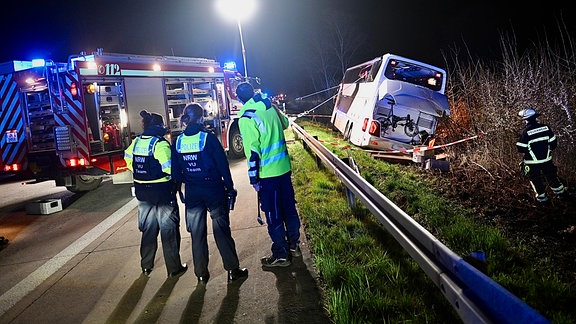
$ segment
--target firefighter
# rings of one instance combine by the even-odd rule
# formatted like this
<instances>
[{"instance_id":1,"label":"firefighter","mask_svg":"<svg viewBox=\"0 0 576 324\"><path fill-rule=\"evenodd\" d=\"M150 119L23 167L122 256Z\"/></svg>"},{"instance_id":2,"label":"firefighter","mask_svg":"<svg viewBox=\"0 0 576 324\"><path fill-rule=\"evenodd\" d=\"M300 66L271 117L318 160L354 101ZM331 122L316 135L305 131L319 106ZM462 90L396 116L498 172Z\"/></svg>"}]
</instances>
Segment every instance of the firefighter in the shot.
<instances>
[{"instance_id":1,"label":"firefighter","mask_svg":"<svg viewBox=\"0 0 576 324\"><path fill-rule=\"evenodd\" d=\"M140 112L144 130L140 136L136 137L125 151L124 158L128 168L133 172L135 195L139 202L138 211L138 228L142 233L140 249L142 274L149 276L154 267L155 256L158 246L158 233L161 237L162 247L168 277L178 277L187 271L187 265L181 263L180 252L181 237L179 228L180 218L175 192L175 185L171 178L171 153L170 144L164 137L167 131L161 115L144 110Z\"/></svg>"},{"instance_id":2,"label":"firefighter","mask_svg":"<svg viewBox=\"0 0 576 324\"><path fill-rule=\"evenodd\" d=\"M541 203L549 201L545 191L546 185L543 181L542 174L547 181L547 184L558 197L565 193L565 188L557 176L557 169L552 160L552 152L557 146L557 138L549 126L538 122L537 117L541 115L532 108L526 108L518 112L519 117L524 121L525 125L516 144L518 151L524 154L523 159L523 172L530 180L532 187L536 194L536 200Z\"/></svg>"},{"instance_id":3,"label":"firefighter","mask_svg":"<svg viewBox=\"0 0 576 324\"><path fill-rule=\"evenodd\" d=\"M240 112L239 126L248 164L248 174L251 184L257 192L262 209L265 213L268 231L272 241L272 255L261 259L262 267L285 267L291 265L291 256L300 256L300 219L296 207L296 202L291 177L291 165L284 135L284 130L289 126L289 119L272 105L270 99L266 98L260 93L255 94L252 86L246 82L240 84L237 88L236 93L243 106Z\"/></svg>"},{"instance_id":4,"label":"firefighter","mask_svg":"<svg viewBox=\"0 0 576 324\"><path fill-rule=\"evenodd\" d=\"M184 109L180 119L181 126L186 126L184 132L178 136L172 147L174 160L172 172L175 181L185 184L186 227L192 238L192 252L195 274L200 284L206 284L210 276L208 268L209 260L209 251L207 239L207 213L210 213L214 239L222 259L224 268L227 272L228 283L248 277L248 270L239 266L239 260L230 228L230 212L229 199L235 199L237 192L234 185L225 151L214 133L203 127L204 110L199 103L190 103Z\"/></svg>"}]
</instances>

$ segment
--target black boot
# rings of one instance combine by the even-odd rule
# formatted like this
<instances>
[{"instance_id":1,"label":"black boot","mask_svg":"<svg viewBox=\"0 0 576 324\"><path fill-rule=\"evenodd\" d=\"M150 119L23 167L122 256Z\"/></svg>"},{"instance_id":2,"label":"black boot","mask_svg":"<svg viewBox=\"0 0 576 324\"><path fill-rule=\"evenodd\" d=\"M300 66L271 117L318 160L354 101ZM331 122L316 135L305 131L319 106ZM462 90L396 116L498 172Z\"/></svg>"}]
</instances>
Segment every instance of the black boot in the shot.
<instances>
[{"instance_id":1,"label":"black boot","mask_svg":"<svg viewBox=\"0 0 576 324\"><path fill-rule=\"evenodd\" d=\"M228 270L228 282L236 281L236 280L240 279L247 278L248 274L248 269L244 268L236 268L238 269Z\"/></svg>"}]
</instances>

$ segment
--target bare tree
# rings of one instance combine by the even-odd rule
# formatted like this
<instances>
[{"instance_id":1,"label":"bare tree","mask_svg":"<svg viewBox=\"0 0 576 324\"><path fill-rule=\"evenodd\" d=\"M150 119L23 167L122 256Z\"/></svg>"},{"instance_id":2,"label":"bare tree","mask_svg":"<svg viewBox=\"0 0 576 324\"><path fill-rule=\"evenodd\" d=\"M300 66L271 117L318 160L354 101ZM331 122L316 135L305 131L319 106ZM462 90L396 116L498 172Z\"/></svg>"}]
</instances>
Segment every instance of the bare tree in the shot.
<instances>
[{"instance_id":1,"label":"bare tree","mask_svg":"<svg viewBox=\"0 0 576 324\"><path fill-rule=\"evenodd\" d=\"M481 165L492 174L513 174L521 157L516 150L515 143L522 125L517 115L518 111L529 106L541 112L543 121L549 124L556 133L559 143L559 148L554 155L561 175L571 182L576 180L576 132L575 120L576 116L576 54L573 41L563 24L559 24L561 42L555 47L546 35L521 52L518 49L514 33L502 35L500 40L502 61L486 64L469 56L467 60L461 60L457 51L451 52L453 60L449 66L449 85L447 93L452 107L452 116L445 123L446 136L451 140L456 139L467 133L480 132L486 133L486 140L483 144L456 146L450 149L451 153L465 161Z\"/></svg>"},{"instance_id":2,"label":"bare tree","mask_svg":"<svg viewBox=\"0 0 576 324\"><path fill-rule=\"evenodd\" d=\"M352 17L340 12L327 11L324 16L319 17L321 27L315 30L311 35L310 42L313 53L308 61L310 74L312 80L316 91L329 88L339 84L346 69L357 62L351 62L351 60L366 41L366 35L359 30L354 22Z\"/></svg>"}]
</instances>

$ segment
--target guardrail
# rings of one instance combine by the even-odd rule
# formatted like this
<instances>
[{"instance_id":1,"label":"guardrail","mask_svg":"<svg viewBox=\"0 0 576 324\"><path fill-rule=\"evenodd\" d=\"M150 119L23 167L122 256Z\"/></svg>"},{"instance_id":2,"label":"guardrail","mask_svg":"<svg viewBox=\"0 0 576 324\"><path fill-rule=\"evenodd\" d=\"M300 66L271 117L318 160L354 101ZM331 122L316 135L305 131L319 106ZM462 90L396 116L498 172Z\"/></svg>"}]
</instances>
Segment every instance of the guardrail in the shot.
<instances>
[{"instance_id":1,"label":"guardrail","mask_svg":"<svg viewBox=\"0 0 576 324\"><path fill-rule=\"evenodd\" d=\"M533 309L490 278L457 255L364 179L348 165L295 123L290 123L297 139L302 139L304 144L313 151L316 155L327 167L331 169L350 191L377 217L380 222L419 265L426 274L435 284L454 308L465 323L551 323L547 319Z\"/></svg>"}]
</instances>

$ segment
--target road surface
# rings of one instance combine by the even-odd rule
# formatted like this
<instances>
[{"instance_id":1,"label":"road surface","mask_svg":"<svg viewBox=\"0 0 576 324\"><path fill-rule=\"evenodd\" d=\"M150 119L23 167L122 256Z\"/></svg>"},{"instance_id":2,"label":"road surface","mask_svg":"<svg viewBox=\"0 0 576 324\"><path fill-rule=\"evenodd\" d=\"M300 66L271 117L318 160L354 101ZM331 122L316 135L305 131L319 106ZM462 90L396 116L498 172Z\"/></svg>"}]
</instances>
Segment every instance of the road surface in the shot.
<instances>
[{"instance_id":1,"label":"road surface","mask_svg":"<svg viewBox=\"0 0 576 324\"><path fill-rule=\"evenodd\" d=\"M241 266L249 269L249 277L243 282L229 284L209 228L210 264L211 279L206 286L198 285L192 269L190 235L186 232L183 216L181 220L182 245L181 250L182 260L190 266L189 270L179 278L168 280L161 251L157 252L155 268L149 278L141 275L139 251L140 234L137 229L137 201L131 196L131 184L115 184L106 180L97 190L81 195L74 195L55 187L48 188L46 184L23 185L19 183L2 185L2 191L19 191L14 186L25 186L27 200L51 197L62 197L64 210L48 215L28 215L20 198L14 198L14 193L0 201L0 236L6 236L11 242L0 250L0 323L327 323L331 322L324 311L308 245L303 229L301 235L303 256L293 260L292 266L271 271L262 269L259 258L270 254L270 240L265 226L260 226L256 220L257 210L256 195L248 182L245 160L231 161L231 168L236 188L239 192L235 208L231 215L232 234L235 239Z\"/></svg>"}]
</instances>

